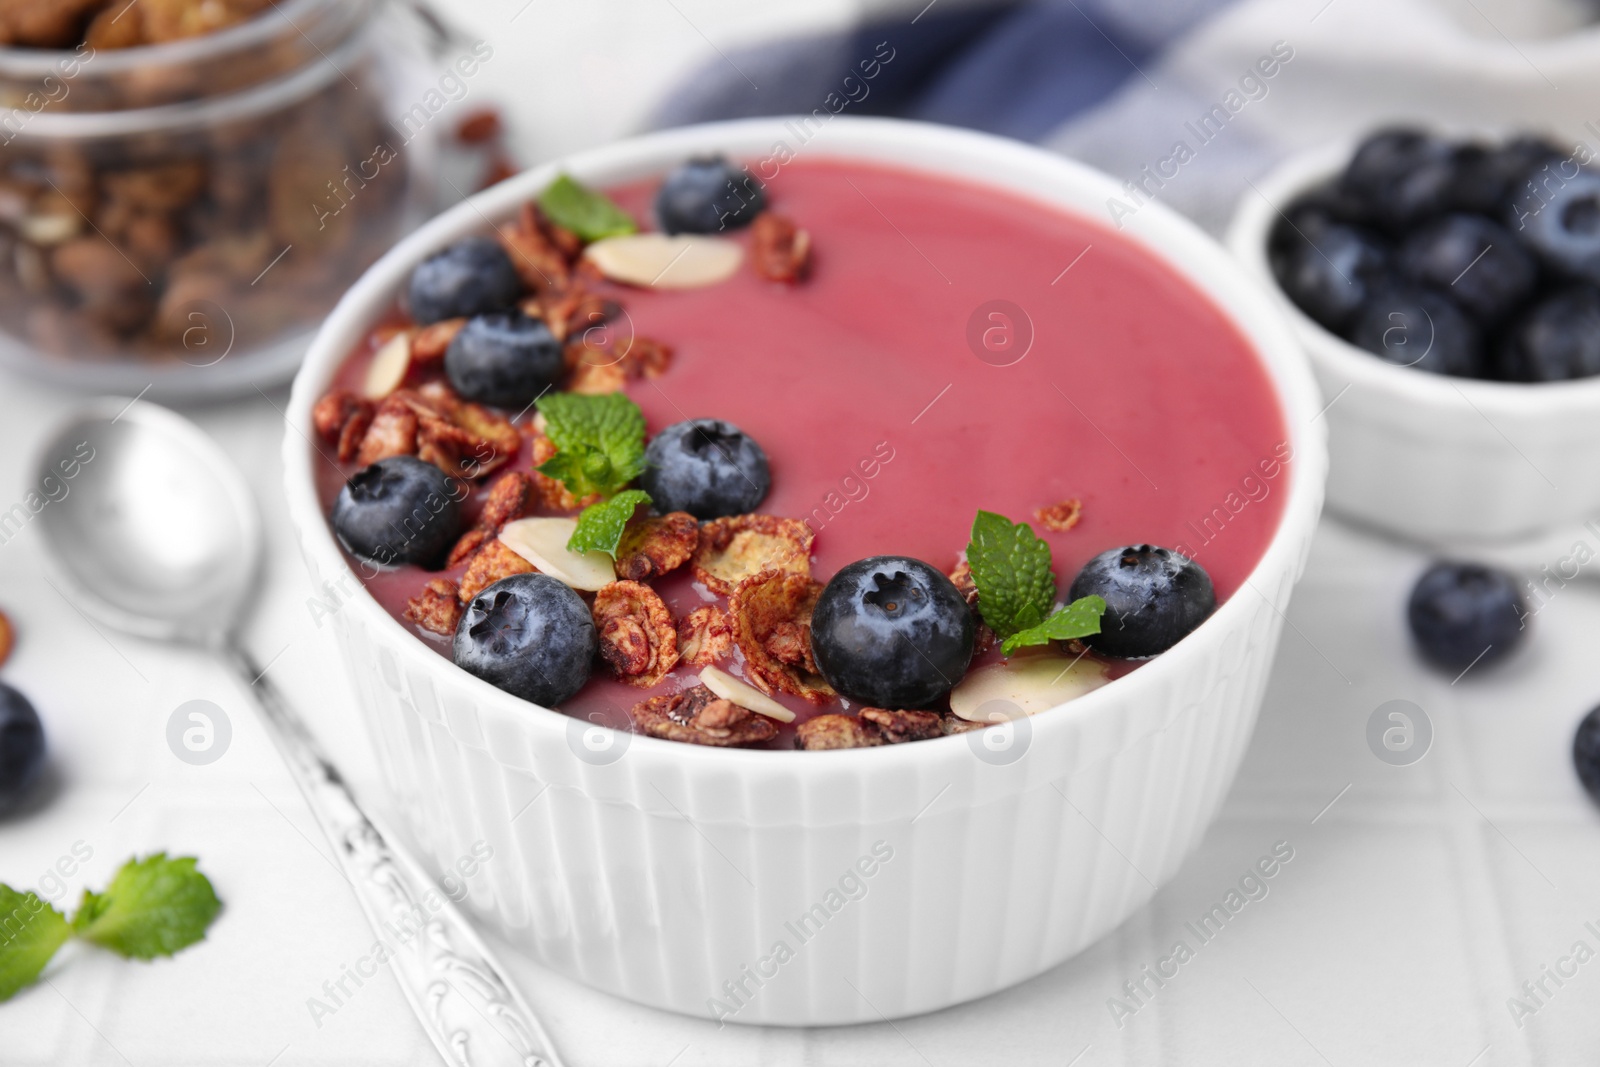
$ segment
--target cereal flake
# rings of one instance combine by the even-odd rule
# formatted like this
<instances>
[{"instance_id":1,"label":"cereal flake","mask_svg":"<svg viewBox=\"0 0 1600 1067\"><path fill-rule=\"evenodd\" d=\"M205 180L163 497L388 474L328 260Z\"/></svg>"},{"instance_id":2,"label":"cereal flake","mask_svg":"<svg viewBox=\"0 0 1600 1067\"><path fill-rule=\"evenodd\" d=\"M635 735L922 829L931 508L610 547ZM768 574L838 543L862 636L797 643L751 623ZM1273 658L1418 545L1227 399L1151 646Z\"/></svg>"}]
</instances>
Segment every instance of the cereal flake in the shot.
<instances>
[{"instance_id":1,"label":"cereal flake","mask_svg":"<svg viewBox=\"0 0 1600 1067\"><path fill-rule=\"evenodd\" d=\"M619 578L643 581L666 574L688 562L699 542L700 528L694 517L684 512L673 512L662 516L651 516L627 526L618 544L615 568Z\"/></svg>"},{"instance_id":2,"label":"cereal flake","mask_svg":"<svg viewBox=\"0 0 1600 1067\"><path fill-rule=\"evenodd\" d=\"M768 696L778 690L795 695L815 704L827 703L838 695L821 676L812 652L810 624L812 612L823 585L806 575L768 569L740 583L732 596L729 609L734 639L744 656L749 677Z\"/></svg>"},{"instance_id":3,"label":"cereal flake","mask_svg":"<svg viewBox=\"0 0 1600 1067\"><path fill-rule=\"evenodd\" d=\"M716 519L703 524L692 564L694 577L714 593L728 596L740 582L766 569L806 576L810 574L810 551L816 534L804 523L794 519L752 514Z\"/></svg>"}]
</instances>

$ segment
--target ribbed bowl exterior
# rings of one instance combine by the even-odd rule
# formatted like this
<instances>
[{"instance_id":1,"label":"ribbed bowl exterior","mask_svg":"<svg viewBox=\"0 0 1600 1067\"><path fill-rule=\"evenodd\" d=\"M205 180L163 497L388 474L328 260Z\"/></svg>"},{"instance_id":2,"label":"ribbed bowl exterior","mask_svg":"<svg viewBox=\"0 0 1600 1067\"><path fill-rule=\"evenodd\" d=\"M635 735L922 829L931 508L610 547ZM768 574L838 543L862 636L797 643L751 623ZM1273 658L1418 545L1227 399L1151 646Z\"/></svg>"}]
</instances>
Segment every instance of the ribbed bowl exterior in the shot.
<instances>
[{"instance_id":1,"label":"ribbed bowl exterior","mask_svg":"<svg viewBox=\"0 0 1600 1067\"><path fill-rule=\"evenodd\" d=\"M442 872L489 846L494 856L469 880L467 904L487 923L547 966L597 988L660 1008L745 1023L812 1025L856 1023L921 1013L995 992L1064 961L1121 923L1168 881L1202 836L1234 776L1256 717L1290 592L1304 562L1320 505L1325 459L1314 386L1268 301L1237 276L1223 252L1177 216L1151 206L1136 234L1217 299L1261 352L1278 388L1295 455L1281 529L1246 585L1180 645L1127 677L1054 711L972 734L876 749L819 753L718 751L611 732L517 700L456 669L359 593L336 614L333 626L382 767L408 828ZM332 316L296 384L284 452L291 507L314 581L338 583L349 575L314 497L308 411L351 343L393 298L408 266L432 249L509 212L554 175L549 168L522 176L431 224L383 260ZM1087 169L1011 142L918 124L836 119L822 151L977 177L999 165L1008 185L1088 214L1116 185ZM615 181L660 170L694 151L759 152L783 133L778 121L758 121L672 131L565 161L580 180Z\"/></svg>"},{"instance_id":2,"label":"ribbed bowl exterior","mask_svg":"<svg viewBox=\"0 0 1600 1067\"><path fill-rule=\"evenodd\" d=\"M534 958L580 981L659 1008L722 1016L715 997L739 1023L846 1024L924 1012L995 992L1064 961L1121 923L1174 874L1214 816L1250 738L1291 582L1286 573L1233 629L1213 632L1205 674L1175 676L1159 687L1127 686L1110 712L1052 739L1009 737L1027 750L1008 766L982 762L966 736L922 743L927 758L880 768L858 759L825 774L710 772L628 752L605 768L578 760L562 732L536 736L500 726L463 687L443 685L411 646L415 639L342 612L335 626L386 778L412 832L442 871L488 842L495 856L470 884L469 907ZM825 923L794 926L880 840L893 854ZM747 978L782 940L795 954L759 985ZM743 980L737 1001L723 986Z\"/></svg>"}]
</instances>

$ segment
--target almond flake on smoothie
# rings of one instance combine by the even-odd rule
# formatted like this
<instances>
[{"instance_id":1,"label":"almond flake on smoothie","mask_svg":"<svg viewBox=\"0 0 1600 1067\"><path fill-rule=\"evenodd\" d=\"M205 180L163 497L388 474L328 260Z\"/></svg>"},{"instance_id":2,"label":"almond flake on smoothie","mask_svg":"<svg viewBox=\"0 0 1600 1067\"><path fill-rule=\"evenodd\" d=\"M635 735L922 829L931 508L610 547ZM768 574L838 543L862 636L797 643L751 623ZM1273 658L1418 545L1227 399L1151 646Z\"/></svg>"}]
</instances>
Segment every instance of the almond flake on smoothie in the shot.
<instances>
[{"instance_id":1,"label":"almond flake on smoothie","mask_svg":"<svg viewBox=\"0 0 1600 1067\"><path fill-rule=\"evenodd\" d=\"M689 289L706 287L726 280L737 271L745 254L739 243L724 238L700 235L668 235L657 233L639 233L603 239L588 246L584 252L584 259L598 268L605 277L616 282L654 289Z\"/></svg>"}]
</instances>

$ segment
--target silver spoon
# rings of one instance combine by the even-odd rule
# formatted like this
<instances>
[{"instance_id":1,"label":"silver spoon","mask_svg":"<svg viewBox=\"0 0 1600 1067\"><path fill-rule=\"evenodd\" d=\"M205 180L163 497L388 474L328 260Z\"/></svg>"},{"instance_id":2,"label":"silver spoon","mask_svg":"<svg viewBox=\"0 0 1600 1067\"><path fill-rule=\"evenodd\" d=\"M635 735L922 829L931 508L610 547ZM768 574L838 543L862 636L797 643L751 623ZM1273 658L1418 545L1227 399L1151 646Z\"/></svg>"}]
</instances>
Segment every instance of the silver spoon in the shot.
<instances>
[{"instance_id":1,"label":"silver spoon","mask_svg":"<svg viewBox=\"0 0 1600 1067\"><path fill-rule=\"evenodd\" d=\"M33 484L66 485L69 491L38 515L61 591L83 613L124 632L152 640L194 646L227 662L255 698L267 730L326 835L376 935L390 949L388 964L444 1061L463 1067L502 1064L524 1067L561 1067L542 1026L477 935L410 854L366 814L304 725L238 639L237 631L255 592L261 549L260 519L242 476L211 439L183 417L149 403L109 399L91 404L64 421L41 452Z\"/></svg>"}]
</instances>

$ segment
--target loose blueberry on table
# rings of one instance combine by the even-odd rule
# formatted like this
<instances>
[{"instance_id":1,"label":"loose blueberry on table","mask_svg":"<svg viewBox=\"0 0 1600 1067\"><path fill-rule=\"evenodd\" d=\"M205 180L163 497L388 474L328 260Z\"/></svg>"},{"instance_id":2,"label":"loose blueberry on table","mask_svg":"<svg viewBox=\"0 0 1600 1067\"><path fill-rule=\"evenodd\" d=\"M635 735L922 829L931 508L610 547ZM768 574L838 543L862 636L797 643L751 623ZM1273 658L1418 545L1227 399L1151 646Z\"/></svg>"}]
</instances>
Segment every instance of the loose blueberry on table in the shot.
<instances>
[{"instance_id":1,"label":"loose blueberry on table","mask_svg":"<svg viewBox=\"0 0 1600 1067\"><path fill-rule=\"evenodd\" d=\"M1600 706L1585 715L1575 733L1572 750L1574 765L1582 786L1593 800L1600 804Z\"/></svg>"},{"instance_id":2,"label":"loose blueberry on table","mask_svg":"<svg viewBox=\"0 0 1600 1067\"><path fill-rule=\"evenodd\" d=\"M19 691L0 682L0 814L16 809L28 800L43 771L46 749L43 729L38 715L31 703Z\"/></svg>"},{"instance_id":3,"label":"loose blueberry on table","mask_svg":"<svg viewBox=\"0 0 1600 1067\"><path fill-rule=\"evenodd\" d=\"M1519 645L1525 634L1526 603L1512 575L1474 563L1438 562L1429 567L1414 584L1407 607L1407 617L1415 643L1425 658L1451 671L1464 671L1473 666L1482 667L1501 659Z\"/></svg>"},{"instance_id":4,"label":"loose blueberry on table","mask_svg":"<svg viewBox=\"0 0 1600 1067\"><path fill-rule=\"evenodd\" d=\"M1081 248L1036 236L1041 224L1111 242L1092 226L967 187L876 168L792 162L770 186L749 166L718 157L690 160L661 179L600 192L561 176L492 238L468 237L430 256L415 268L403 303L361 343L313 413L328 450L318 477L332 527L373 596L436 650L479 679L531 702L674 741L724 747L863 748L963 733L996 722L996 698L1036 711L1111 681L1189 635L1242 580L1272 534L1280 492L1235 519L1238 478L1218 477L1217 466L1271 480L1287 468L1280 420L1256 357L1217 314L1132 248L1108 253L1101 268L1128 303L1095 342L1119 353L1111 368L1170 349L1154 331L1144 354L1121 324L1147 316L1152 283L1171 293L1172 334L1209 344L1210 359L1232 361L1226 390L1183 389L1199 420L1223 403L1243 409L1247 433L1233 426L1196 449L1163 448L1191 498L1141 497L1124 467L1060 473L1086 445L1074 438L1050 464L1018 464L968 455L911 470L935 440L890 471L930 493L898 496L884 469L900 453L888 439L849 455L843 498L815 480L831 442L864 422L957 439L971 432L959 402L990 423L1018 423L1036 437L1061 433L1059 404L1017 410L1017 389L963 349L948 409L917 415L926 383L891 369L869 383L884 337L920 337L921 321L883 302L848 305L860 279L925 268L894 230L864 238L861 193L886 210L924 210L981 261L959 294L986 300L997 268L982 258L1035 241L1042 265ZM1303 283L1341 321L1362 305L1306 264ZM1354 274L1390 255L1379 240L1349 227L1342 259ZM807 338L801 365L779 365L760 342L791 331ZM1235 525L1214 540L1181 522L1213 505ZM1197 539L1222 584L1195 560L1179 538ZM1064 496L1068 476L1090 483L1085 499ZM837 414L806 409L818 395L841 405ZM1138 540L1153 525L1172 547ZM979 508L990 499L1004 501L1012 517ZM929 359L909 343L912 368Z\"/></svg>"},{"instance_id":5,"label":"loose blueberry on table","mask_svg":"<svg viewBox=\"0 0 1600 1067\"><path fill-rule=\"evenodd\" d=\"M1519 382L1561 381L1600 374L1600 347L1593 330L1600 311L1600 175L1586 169L1592 154L1582 145L1568 152L1539 138L1520 137L1499 145L1452 141L1417 130L1391 128L1366 138L1339 177L1290 204L1269 239L1269 260L1280 287L1299 308L1324 327L1390 363L1442 375Z\"/></svg>"}]
</instances>

